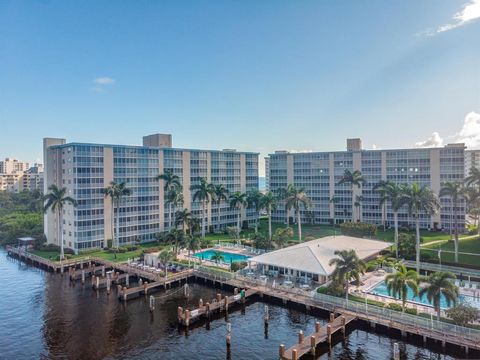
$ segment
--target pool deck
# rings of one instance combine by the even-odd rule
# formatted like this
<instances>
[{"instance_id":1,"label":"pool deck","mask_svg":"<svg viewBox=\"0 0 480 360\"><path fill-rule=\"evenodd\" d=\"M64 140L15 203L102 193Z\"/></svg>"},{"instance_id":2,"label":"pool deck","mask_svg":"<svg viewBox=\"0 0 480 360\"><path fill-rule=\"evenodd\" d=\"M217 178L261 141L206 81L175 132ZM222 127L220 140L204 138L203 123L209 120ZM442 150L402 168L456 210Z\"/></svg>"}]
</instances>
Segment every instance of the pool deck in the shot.
<instances>
[{"instance_id":1,"label":"pool deck","mask_svg":"<svg viewBox=\"0 0 480 360\"><path fill-rule=\"evenodd\" d=\"M225 269L230 269L230 263L221 263L223 262L218 263L206 259L202 259L196 256L191 252L189 257L188 251L183 250L178 254L177 258L181 260L189 260L196 263L203 265L212 266L216 266ZM209 251L218 251L224 253L228 253L237 255L241 255L250 257L256 255L241 247L237 247L215 246L217 247L212 247L199 250L195 254L201 253Z\"/></svg>"}]
</instances>

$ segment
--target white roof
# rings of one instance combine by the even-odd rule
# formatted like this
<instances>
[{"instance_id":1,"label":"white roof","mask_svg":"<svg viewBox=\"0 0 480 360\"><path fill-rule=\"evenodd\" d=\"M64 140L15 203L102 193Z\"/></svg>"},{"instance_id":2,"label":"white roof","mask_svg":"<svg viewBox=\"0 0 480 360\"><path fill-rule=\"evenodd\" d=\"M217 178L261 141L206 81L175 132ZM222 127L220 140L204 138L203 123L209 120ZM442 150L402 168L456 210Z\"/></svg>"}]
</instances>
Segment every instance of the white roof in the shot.
<instances>
[{"instance_id":1,"label":"white roof","mask_svg":"<svg viewBox=\"0 0 480 360\"><path fill-rule=\"evenodd\" d=\"M360 259L364 259L372 256L387 248L392 245L391 243L375 240L340 235L325 237L306 242L281 249L250 258L249 261L267 265L271 265L281 267L327 276L333 272L334 266L329 266L329 261L335 257L334 252L337 250L355 250Z\"/></svg>"}]
</instances>

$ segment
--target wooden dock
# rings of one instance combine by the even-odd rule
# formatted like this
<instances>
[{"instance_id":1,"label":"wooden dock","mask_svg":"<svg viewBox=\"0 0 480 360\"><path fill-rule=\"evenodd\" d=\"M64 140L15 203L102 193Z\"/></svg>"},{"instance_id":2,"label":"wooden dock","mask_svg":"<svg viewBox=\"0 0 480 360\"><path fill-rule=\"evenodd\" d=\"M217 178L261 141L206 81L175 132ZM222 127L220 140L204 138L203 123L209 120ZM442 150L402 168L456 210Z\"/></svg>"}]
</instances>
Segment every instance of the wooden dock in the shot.
<instances>
[{"instance_id":1,"label":"wooden dock","mask_svg":"<svg viewBox=\"0 0 480 360\"><path fill-rule=\"evenodd\" d=\"M221 294L217 294L217 297L210 302L203 303L203 301L200 301L198 308L192 310L186 309L185 311L182 307L178 307L178 311L177 315L179 324L186 326L189 326L193 322L203 317L209 318L212 313L224 311L228 313L228 309L231 304L240 302L245 303L245 300L258 292L254 289L241 290L240 293L236 287L232 296L226 296L222 298Z\"/></svg>"},{"instance_id":2,"label":"wooden dock","mask_svg":"<svg viewBox=\"0 0 480 360\"><path fill-rule=\"evenodd\" d=\"M285 346L281 343L279 350L279 355L281 360L297 360L307 354L311 354L315 356L316 347L321 343L326 341L331 344L331 336L336 332L340 330L345 334L345 326L356 318L350 315L342 315L335 318L333 312L330 318L330 322L321 328L319 321L315 325L315 332L306 338L301 330L299 333L298 338L298 343L285 351Z\"/></svg>"},{"instance_id":3,"label":"wooden dock","mask_svg":"<svg viewBox=\"0 0 480 360\"><path fill-rule=\"evenodd\" d=\"M121 289L119 289L118 296L119 300L127 301L132 298L142 295L146 296L154 290L161 288L166 288L172 284L178 282L188 279L189 277L193 275L193 270L189 269L181 272L171 274L166 278L160 278L156 281L150 282L143 282L139 285L135 287L130 288L124 287Z\"/></svg>"}]
</instances>

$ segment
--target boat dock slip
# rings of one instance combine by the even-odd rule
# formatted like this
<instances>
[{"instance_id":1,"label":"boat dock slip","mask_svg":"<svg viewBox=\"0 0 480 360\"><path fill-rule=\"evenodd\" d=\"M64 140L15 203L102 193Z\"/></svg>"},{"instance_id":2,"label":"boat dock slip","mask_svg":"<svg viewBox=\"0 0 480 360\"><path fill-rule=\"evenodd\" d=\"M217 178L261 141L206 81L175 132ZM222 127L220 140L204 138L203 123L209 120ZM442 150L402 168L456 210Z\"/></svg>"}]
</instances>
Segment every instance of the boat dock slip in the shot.
<instances>
[{"instance_id":1,"label":"boat dock slip","mask_svg":"<svg viewBox=\"0 0 480 360\"><path fill-rule=\"evenodd\" d=\"M150 282L142 282L138 286L130 288L125 287L118 291L118 296L120 300L126 301L132 298L137 297L142 294L146 296L153 290L159 288L165 288L171 284L187 279L193 275L193 270L186 270L181 272L172 274L166 278L162 278L156 281Z\"/></svg>"},{"instance_id":2,"label":"boat dock slip","mask_svg":"<svg viewBox=\"0 0 480 360\"><path fill-rule=\"evenodd\" d=\"M315 325L315 331L309 337L305 337L302 331L299 332L297 344L286 350L283 344L280 345L279 352L280 359L285 360L297 360L304 355L309 354L315 355L316 346L323 342L327 341L329 344L331 341L331 336L336 332L340 330L345 334L345 326L356 318L351 315L342 315L335 318L333 312L331 314L330 322L321 328L319 321Z\"/></svg>"},{"instance_id":3,"label":"boat dock slip","mask_svg":"<svg viewBox=\"0 0 480 360\"><path fill-rule=\"evenodd\" d=\"M247 298L257 293L257 290L253 289L242 290L240 291L236 287L233 295L222 298L221 294L217 294L217 297L210 302L203 303L202 299L199 304L199 307L193 310L188 309L184 310L180 306L178 309L178 322L184 326L188 326L193 322L197 320L203 316L209 318L211 313L224 311L228 312L229 305L233 303L240 302L244 303Z\"/></svg>"}]
</instances>

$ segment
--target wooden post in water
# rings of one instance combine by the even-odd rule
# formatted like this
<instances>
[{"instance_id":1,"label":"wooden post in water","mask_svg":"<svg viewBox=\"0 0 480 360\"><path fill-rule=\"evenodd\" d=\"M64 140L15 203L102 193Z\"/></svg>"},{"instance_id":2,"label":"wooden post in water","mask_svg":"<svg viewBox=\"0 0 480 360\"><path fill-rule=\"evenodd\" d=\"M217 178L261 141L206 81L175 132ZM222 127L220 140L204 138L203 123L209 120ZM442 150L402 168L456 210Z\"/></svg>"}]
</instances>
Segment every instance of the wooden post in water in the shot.
<instances>
[{"instance_id":1,"label":"wooden post in water","mask_svg":"<svg viewBox=\"0 0 480 360\"><path fill-rule=\"evenodd\" d=\"M225 312L228 313L228 296L225 296L224 298L224 302Z\"/></svg>"},{"instance_id":2,"label":"wooden post in water","mask_svg":"<svg viewBox=\"0 0 480 360\"><path fill-rule=\"evenodd\" d=\"M341 318L342 332L343 336L345 336L346 330L346 320L345 316L342 315Z\"/></svg>"},{"instance_id":3,"label":"wooden post in water","mask_svg":"<svg viewBox=\"0 0 480 360\"><path fill-rule=\"evenodd\" d=\"M110 294L111 281L110 277L107 277L106 283L107 289L107 294Z\"/></svg>"},{"instance_id":4,"label":"wooden post in water","mask_svg":"<svg viewBox=\"0 0 480 360\"><path fill-rule=\"evenodd\" d=\"M144 293L146 297L148 292L147 286L148 284L148 281L145 281L144 285L143 283Z\"/></svg>"},{"instance_id":5,"label":"wooden post in water","mask_svg":"<svg viewBox=\"0 0 480 360\"><path fill-rule=\"evenodd\" d=\"M269 310L268 305L265 305L264 308L264 322L265 328L268 328L269 316Z\"/></svg>"},{"instance_id":6,"label":"wooden post in water","mask_svg":"<svg viewBox=\"0 0 480 360\"><path fill-rule=\"evenodd\" d=\"M101 276L104 277L105 277L105 267L103 264L102 269L102 271Z\"/></svg>"},{"instance_id":7,"label":"wooden post in water","mask_svg":"<svg viewBox=\"0 0 480 360\"><path fill-rule=\"evenodd\" d=\"M316 333L320 332L321 326L320 322L316 321L318 322L315 322L315 331Z\"/></svg>"},{"instance_id":8,"label":"wooden post in water","mask_svg":"<svg viewBox=\"0 0 480 360\"><path fill-rule=\"evenodd\" d=\"M203 300L201 299L199 299L199 306L198 304L199 309L202 309L203 307Z\"/></svg>"},{"instance_id":9,"label":"wooden post in water","mask_svg":"<svg viewBox=\"0 0 480 360\"><path fill-rule=\"evenodd\" d=\"M96 277L96 290L99 290L99 282L100 278L98 277Z\"/></svg>"},{"instance_id":10,"label":"wooden post in water","mask_svg":"<svg viewBox=\"0 0 480 360\"><path fill-rule=\"evenodd\" d=\"M297 349L293 349L292 352L292 360L298 360L298 354Z\"/></svg>"},{"instance_id":11,"label":"wooden post in water","mask_svg":"<svg viewBox=\"0 0 480 360\"><path fill-rule=\"evenodd\" d=\"M150 312L153 312L155 309L155 299L153 295L151 295L149 299L150 303Z\"/></svg>"},{"instance_id":12,"label":"wooden post in water","mask_svg":"<svg viewBox=\"0 0 480 360\"><path fill-rule=\"evenodd\" d=\"M140 285L138 286L142 286L143 285L143 281L142 278L139 278L138 284Z\"/></svg>"},{"instance_id":13,"label":"wooden post in water","mask_svg":"<svg viewBox=\"0 0 480 360\"><path fill-rule=\"evenodd\" d=\"M229 322L227 322L227 330L226 341L227 353L230 353L231 351L231 323Z\"/></svg>"},{"instance_id":14,"label":"wooden post in water","mask_svg":"<svg viewBox=\"0 0 480 360\"><path fill-rule=\"evenodd\" d=\"M189 327L187 326L189 326L190 318L190 310L186 309L188 310L185 310L185 326Z\"/></svg>"},{"instance_id":15,"label":"wooden post in water","mask_svg":"<svg viewBox=\"0 0 480 360\"><path fill-rule=\"evenodd\" d=\"M335 318L335 314L334 313L330 313L330 315L329 322L332 323L333 322Z\"/></svg>"},{"instance_id":16,"label":"wooden post in water","mask_svg":"<svg viewBox=\"0 0 480 360\"><path fill-rule=\"evenodd\" d=\"M299 330L298 337L298 343L301 344L303 343L304 339L304 334L302 330Z\"/></svg>"},{"instance_id":17,"label":"wooden post in water","mask_svg":"<svg viewBox=\"0 0 480 360\"><path fill-rule=\"evenodd\" d=\"M316 347L316 340L314 335L313 335L311 336L310 337L310 342L311 352L314 357L315 357Z\"/></svg>"},{"instance_id":18,"label":"wooden post in water","mask_svg":"<svg viewBox=\"0 0 480 360\"><path fill-rule=\"evenodd\" d=\"M93 287L95 283L95 279L96 277L94 273L92 273L91 282L92 287Z\"/></svg>"},{"instance_id":19,"label":"wooden post in water","mask_svg":"<svg viewBox=\"0 0 480 360\"><path fill-rule=\"evenodd\" d=\"M327 324L327 342L330 343L331 343L331 324Z\"/></svg>"},{"instance_id":20,"label":"wooden post in water","mask_svg":"<svg viewBox=\"0 0 480 360\"><path fill-rule=\"evenodd\" d=\"M127 295L126 291L127 289L125 286L123 289L123 299L126 303L127 299Z\"/></svg>"},{"instance_id":21,"label":"wooden post in water","mask_svg":"<svg viewBox=\"0 0 480 360\"><path fill-rule=\"evenodd\" d=\"M394 360L400 360L400 357L399 344L395 342L394 344L393 351L393 356Z\"/></svg>"},{"instance_id":22,"label":"wooden post in water","mask_svg":"<svg viewBox=\"0 0 480 360\"><path fill-rule=\"evenodd\" d=\"M128 288L129 284L129 275L127 272L126 276L125 280L126 278L126 285Z\"/></svg>"},{"instance_id":23,"label":"wooden post in water","mask_svg":"<svg viewBox=\"0 0 480 360\"><path fill-rule=\"evenodd\" d=\"M81 278L82 284L85 284L85 270L82 269L81 272Z\"/></svg>"},{"instance_id":24,"label":"wooden post in water","mask_svg":"<svg viewBox=\"0 0 480 360\"><path fill-rule=\"evenodd\" d=\"M205 314L208 320L209 318L210 320L210 304L208 301L205 305L206 309L205 310Z\"/></svg>"},{"instance_id":25,"label":"wooden post in water","mask_svg":"<svg viewBox=\"0 0 480 360\"><path fill-rule=\"evenodd\" d=\"M283 359L283 357L285 353L285 346L284 344L280 344L279 349L279 355L280 359Z\"/></svg>"},{"instance_id":26,"label":"wooden post in water","mask_svg":"<svg viewBox=\"0 0 480 360\"><path fill-rule=\"evenodd\" d=\"M177 314L178 322L180 323L182 322L183 314L183 309L182 307L178 307L177 310Z\"/></svg>"}]
</instances>

